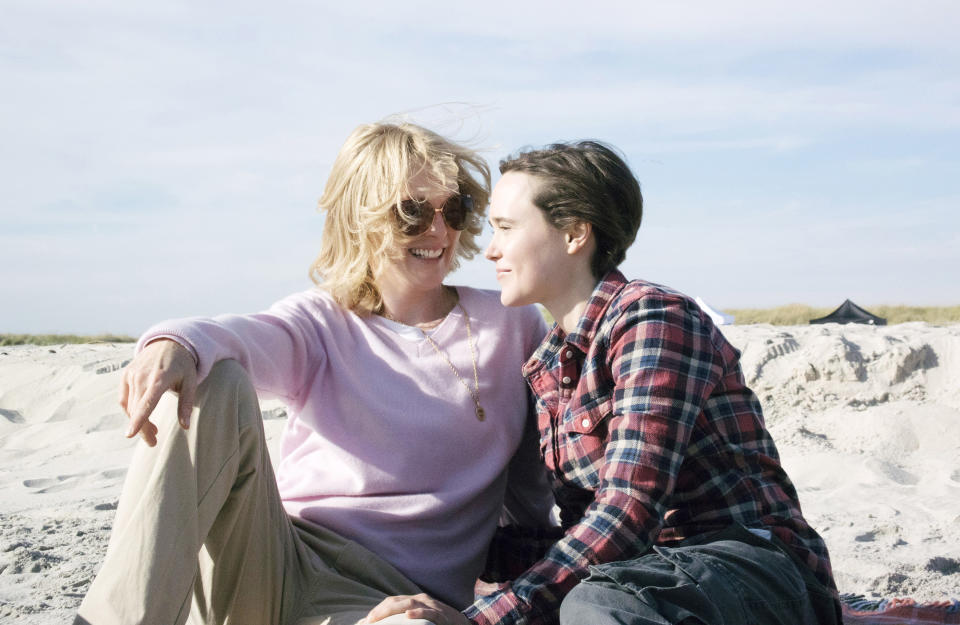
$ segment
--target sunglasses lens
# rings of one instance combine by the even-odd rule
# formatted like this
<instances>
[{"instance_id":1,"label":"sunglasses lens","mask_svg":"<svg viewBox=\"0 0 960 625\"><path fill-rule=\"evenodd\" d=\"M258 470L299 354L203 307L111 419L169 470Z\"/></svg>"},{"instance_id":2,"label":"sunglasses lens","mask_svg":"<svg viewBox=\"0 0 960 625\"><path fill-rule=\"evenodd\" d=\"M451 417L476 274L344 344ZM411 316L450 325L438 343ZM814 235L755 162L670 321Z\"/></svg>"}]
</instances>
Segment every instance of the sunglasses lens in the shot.
<instances>
[{"instance_id":1,"label":"sunglasses lens","mask_svg":"<svg viewBox=\"0 0 960 625\"><path fill-rule=\"evenodd\" d=\"M402 201L396 209L398 223L401 231L404 235L411 236L415 236L423 233L429 228L433 215L433 209L425 202L410 199Z\"/></svg>"},{"instance_id":2,"label":"sunglasses lens","mask_svg":"<svg viewBox=\"0 0 960 625\"><path fill-rule=\"evenodd\" d=\"M450 198L443 207L443 216L448 226L455 230L459 231L464 229L466 224L466 219L467 213L466 204L463 200L463 196L458 195Z\"/></svg>"},{"instance_id":3,"label":"sunglasses lens","mask_svg":"<svg viewBox=\"0 0 960 625\"><path fill-rule=\"evenodd\" d=\"M427 231L434 218L435 209L427 202L408 199L402 201L395 209L398 224L402 233L407 236L417 236ZM450 228L460 231L466 228L468 215L472 210L474 205L472 195L457 195L449 198L441 210L445 222Z\"/></svg>"}]
</instances>

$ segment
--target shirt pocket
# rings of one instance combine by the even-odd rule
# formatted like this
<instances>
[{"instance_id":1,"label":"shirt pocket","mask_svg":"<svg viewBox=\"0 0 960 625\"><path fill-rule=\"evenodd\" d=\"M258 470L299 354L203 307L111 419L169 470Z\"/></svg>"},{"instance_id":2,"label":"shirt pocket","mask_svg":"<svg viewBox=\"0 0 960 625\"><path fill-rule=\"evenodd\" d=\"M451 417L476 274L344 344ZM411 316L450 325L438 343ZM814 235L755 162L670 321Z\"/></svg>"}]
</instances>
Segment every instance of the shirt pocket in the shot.
<instances>
[{"instance_id":1,"label":"shirt pocket","mask_svg":"<svg viewBox=\"0 0 960 625\"><path fill-rule=\"evenodd\" d=\"M558 441L565 477L583 488L597 488L599 484L599 472L604 463L606 445L609 439L608 427L613 405L612 397L602 400L588 403L567 410L558 431Z\"/></svg>"}]
</instances>

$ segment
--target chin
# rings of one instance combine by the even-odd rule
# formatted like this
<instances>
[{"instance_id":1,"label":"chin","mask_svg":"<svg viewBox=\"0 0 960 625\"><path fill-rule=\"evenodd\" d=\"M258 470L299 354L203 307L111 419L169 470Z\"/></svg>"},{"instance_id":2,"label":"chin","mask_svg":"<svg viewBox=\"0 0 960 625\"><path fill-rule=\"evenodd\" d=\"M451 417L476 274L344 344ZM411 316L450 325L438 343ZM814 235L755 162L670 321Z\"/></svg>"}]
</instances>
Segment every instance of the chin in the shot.
<instances>
[{"instance_id":1,"label":"chin","mask_svg":"<svg viewBox=\"0 0 960 625\"><path fill-rule=\"evenodd\" d=\"M505 306L521 306L529 303L525 301L520 297L506 290L501 290L500 297L501 303Z\"/></svg>"}]
</instances>

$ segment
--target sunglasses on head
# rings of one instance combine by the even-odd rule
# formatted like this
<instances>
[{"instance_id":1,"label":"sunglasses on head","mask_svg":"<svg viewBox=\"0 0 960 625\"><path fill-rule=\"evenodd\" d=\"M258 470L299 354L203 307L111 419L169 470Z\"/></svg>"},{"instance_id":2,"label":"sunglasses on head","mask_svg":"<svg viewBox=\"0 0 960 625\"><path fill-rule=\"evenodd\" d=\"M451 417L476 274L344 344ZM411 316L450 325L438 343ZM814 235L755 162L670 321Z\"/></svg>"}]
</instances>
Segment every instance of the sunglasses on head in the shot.
<instances>
[{"instance_id":1,"label":"sunglasses on head","mask_svg":"<svg viewBox=\"0 0 960 625\"><path fill-rule=\"evenodd\" d=\"M395 212L400 230L405 236L417 236L427 231L432 223L436 212L440 212L446 224L454 230L461 231L466 228L469 214L474 209L474 202L472 196L468 194L459 193L447 199L441 207L437 208L425 200L409 199L401 201L395 208Z\"/></svg>"}]
</instances>

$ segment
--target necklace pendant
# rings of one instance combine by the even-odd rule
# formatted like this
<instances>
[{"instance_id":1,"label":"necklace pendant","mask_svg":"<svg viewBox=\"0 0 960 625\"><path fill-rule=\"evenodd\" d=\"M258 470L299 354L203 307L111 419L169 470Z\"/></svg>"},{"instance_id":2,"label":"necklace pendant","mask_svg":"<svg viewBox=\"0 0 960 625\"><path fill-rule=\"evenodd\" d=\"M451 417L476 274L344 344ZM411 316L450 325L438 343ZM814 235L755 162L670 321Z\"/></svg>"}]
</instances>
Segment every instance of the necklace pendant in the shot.
<instances>
[{"instance_id":1,"label":"necklace pendant","mask_svg":"<svg viewBox=\"0 0 960 625\"><path fill-rule=\"evenodd\" d=\"M478 404L477 403L476 410L476 415L479 421L483 422L485 419L485 412L483 408Z\"/></svg>"}]
</instances>

